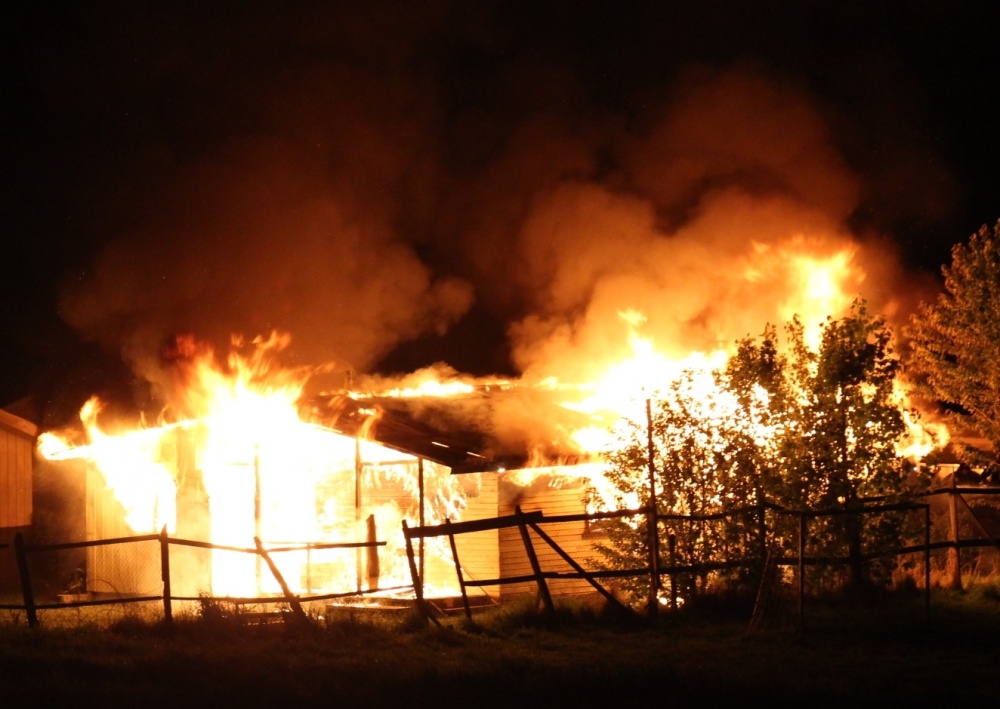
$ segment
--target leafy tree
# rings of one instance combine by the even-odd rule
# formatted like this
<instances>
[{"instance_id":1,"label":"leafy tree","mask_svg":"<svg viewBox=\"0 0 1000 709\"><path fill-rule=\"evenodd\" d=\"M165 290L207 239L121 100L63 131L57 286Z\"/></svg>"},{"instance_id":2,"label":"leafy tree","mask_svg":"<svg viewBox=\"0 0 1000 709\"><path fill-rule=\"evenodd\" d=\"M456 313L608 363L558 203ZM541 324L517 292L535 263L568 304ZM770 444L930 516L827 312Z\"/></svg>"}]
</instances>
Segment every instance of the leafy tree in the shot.
<instances>
[{"instance_id":1,"label":"leafy tree","mask_svg":"<svg viewBox=\"0 0 1000 709\"><path fill-rule=\"evenodd\" d=\"M899 365L891 347L891 333L883 319L869 315L863 302L857 302L846 317L826 322L817 352L805 345L802 326L796 319L786 326L787 340L784 354L779 350L776 330L768 325L760 339L741 340L724 370L712 374L689 372L654 396L651 416L659 514L702 515L753 507L766 500L797 509L861 508L865 497L895 495L904 489L903 463L894 449L906 428L893 386ZM748 557L761 553L767 543L791 548L795 538L792 518L772 518L767 524L760 515L743 513L710 523L669 522L660 526L664 548L667 534L676 535L678 564ZM873 570L862 563L863 545L901 534L901 519L845 514L814 525L809 532L817 551L843 555L845 546L851 559L851 579L860 583ZM648 428L645 420L626 422L621 432L622 445L609 455L609 478L618 490L617 506L634 508L648 500ZM640 522L622 520L608 526L608 543L598 547L611 569L641 567L647 555L645 526ZM716 575L729 585L753 581L742 573ZM642 579L632 585L638 598L645 592ZM708 577L702 574L698 587L704 589Z\"/></svg>"},{"instance_id":2,"label":"leafy tree","mask_svg":"<svg viewBox=\"0 0 1000 709\"><path fill-rule=\"evenodd\" d=\"M995 451L1000 451L1000 219L991 229L984 225L965 243L953 246L951 266L943 266L944 291L935 302L923 302L913 316L906 331L911 347L906 369L931 397L945 404L953 418L961 425L987 439Z\"/></svg>"},{"instance_id":3,"label":"leafy tree","mask_svg":"<svg viewBox=\"0 0 1000 709\"><path fill-rule=\"evenodd\" d=\"M812 506L830 506L836 502L898 492L900 488L895 445L906 429L894 387L899 365L891 347L891 333L882 319L870 316L863 304L857 304L848 317L835 321L828 321L815 362L815 372L805 388L807 399L803 411L804 444L796 457L804 463L803 474L811 478L806 502Z\"/></svg>"},{"instance_id":4,"label":"leafy tree","mask_svg":"<svg viewBox=\"0 0 1000 709\"><path fill-rule=\"evenodd\" d=\"M752 484L745 489L741 460L734 453L741 440L749 440L753 436L737 417L740 413L734 396L718 387L714 373L687 371L656 394L651 413L657 503L659 514L684 515L705 515L717 513L754 493ZM636 508L648 502L648 428L646 419L625 422L619 432L626 444L609 454L609 479L616 489L614 505L619 508ZM661 549L667 549L667 538L672 534L677 541L675 562L681 565L718 559L735 535L716 524L672 520L661 527ZM611 568L635 568L644 564L648 554L648 541L644 519L611 520L605 527L610 543L598 547ZM704 590L709 575L702 574L694 579L685 579L689 587L682 589L682 595L690 595L695 589ZM648 587L644 578L625 583L636 599L642 597Z\"/></svg>"},{"instance_id":5,"label":"leafy tree","mask_svg":"<svg viewBox=\"0 0 1000 709\"><path fill-rule=\"evenodd\" d=\"M793 345L805 380L798 383L804 402L798 413L798 426L789 444L786 491L797 484L799 495L785 501L807 509L860 508L865 498L900 495L905 485L904 461L897 455L896 444L907 430L894 386L900 364L891 347L891 332L882 318L870 316L863 302L855 303L850 314L839 320L827 320L818 353L809 353L801 342L801 330ZM846 540L848 548L852 583L860 584L868 578L862 559L862 541L875 541L877 536L896 538L901 533L902 518L851 514L814 521L810 536L833 551Z\"/></svg>"},{"instance_id":6,"label":"leafy tree","mask_svg":"<svg viewBox=\"0 0 1000 709\"><path fill-rule=\"evenodd\" d=\"M795 319L786 326L788 355L783 358L775 354L774 334L766 335L759 346L751 340L742 342L729 369L728 386L741 381L733 377L735 371L743 371L748 381L757 381L770 392L768 415L773 438L761 442L756 449L759 489L765 498L789 508L820 510L863 507L865 498L898 496L905 487L904 461L896 452L896 444L907 431L895 385L900 364L891 346L892 333L882 318L871 315L863 301L857 301L845 317L825 323L817 352L806 347L802 324ZM862 561L863 547L883 546L897 540L902 531L903 517L888 515L869 516L852 514L812 521L809 538L818 551L842 555L845 543L851 562L851 581L859 585L874 574L884 575L888 568L867 567ZM772 543L788 548L796 535L789 527L790 518L778 516L772 526ZM747 371L746 362L772 364Z\"/></svg>"}]
</instances>

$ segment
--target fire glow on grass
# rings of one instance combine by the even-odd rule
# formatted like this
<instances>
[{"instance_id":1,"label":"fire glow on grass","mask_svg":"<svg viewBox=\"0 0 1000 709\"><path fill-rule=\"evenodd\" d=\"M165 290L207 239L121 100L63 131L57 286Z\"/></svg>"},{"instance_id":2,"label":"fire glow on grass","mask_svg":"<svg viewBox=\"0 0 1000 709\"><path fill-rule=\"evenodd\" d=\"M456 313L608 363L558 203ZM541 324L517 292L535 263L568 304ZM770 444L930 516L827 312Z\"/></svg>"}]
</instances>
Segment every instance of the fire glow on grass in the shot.
<instances>
[{"instance_id":1,"label":"fire glow on grass","mask_svg":"<svg viewBox=\"0 0 1000 709\"><path fill-rule=\"evenodd\" d=\"M83 459L99 472L121 506L128 526L137 533L158 532L164 525L171 534L242 548L251 547L255 535L269 546L366 541L372 525L388 545L380 551L377 575L356 552L295 551L274 556L293 591L340 592L362 587L404 585L410 582L402 547L401 521L433 523L460 519L476 476L454 476L448 469L361 439L341 435L318 421L304 420L299 404L310 371L278 368L274 356L289 343L286 335L256 341L246 355L239 340L224 364L192 340L179 341L171 400L172 420L151 426L112 431L99 425L100 402L92 398L81 410L86 442L75 446L68 437L46 432L39 440L39 453L49 459ZM559 461L537 460L551 480L586 480L610 500L600 455L615 443L613 428L623 417L642 421L645 399L686 371L696 373L688 381L704 390L702 399L719 399L711 372L724 366L729 353L724 349L669 356L644 332L646 314L624 306L618 313L627 347L617 361L592 361L592 381L567 383L551 377L535 381L564 407L588 418L590 423L562 433L577 449L564 451L584 464L551 468ZM844 312L853 298L846 291L864 280L850 247L817 255L795 240L782 248L757 248L743 274L747 282L779 280L784 284L773 310L786 317L797 314L805 327L806 343L814 347L826 317ZM279 590L252 555L217 550L203 574L215 595L249 596ZM398 382L381 382L379 396L442 397L468 394L478 382L452 372L443 381L428 370ZM912 433L905 453L922 454L941 439L910 419ZM508 475L508 481L527 485L537 474L525 469ZM424 553L451 564L446 546L428 548ZM427 500L420 500L418 469L426 476ZM488 384L509 390L528 384L491 380Z\"/></svg>"}]
</instances>

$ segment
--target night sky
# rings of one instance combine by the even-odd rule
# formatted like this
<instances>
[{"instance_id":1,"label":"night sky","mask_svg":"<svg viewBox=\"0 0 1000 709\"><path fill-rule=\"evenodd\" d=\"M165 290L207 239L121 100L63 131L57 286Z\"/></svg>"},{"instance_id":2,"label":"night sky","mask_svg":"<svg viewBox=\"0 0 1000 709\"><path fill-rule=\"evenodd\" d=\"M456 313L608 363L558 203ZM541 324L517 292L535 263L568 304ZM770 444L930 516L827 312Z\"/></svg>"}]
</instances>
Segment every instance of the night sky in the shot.
<instances>
[{"instance_id":1,"label":"night sky","mask_svg":"<svg viewBox=\"0 0 1000 709\"><path fill-rule=\"evenodd\" d=\"M693 347L747 325L729 322L719 305L744 293L721 275L753 241L777 246L790 229L860 244L877 304L930 288L952 245L1000 217L1000 136L995 105L1000 105L1000 6L957 2L530 2L200 3L132 1L58 5L15 2L3 19L4 153L0 406L30 397L25 413L44 425L60 424L92 391L142 404L171 335L189 332L221 345L231 333L291 332L290 363L334 362L342 371L400 373L441 362L474 375L540 372L568 347L582 354L602 338L588 329L611 308L610 292L641 305L668 303L650 322L664 338Z\"/></svg>"}]
</instances>

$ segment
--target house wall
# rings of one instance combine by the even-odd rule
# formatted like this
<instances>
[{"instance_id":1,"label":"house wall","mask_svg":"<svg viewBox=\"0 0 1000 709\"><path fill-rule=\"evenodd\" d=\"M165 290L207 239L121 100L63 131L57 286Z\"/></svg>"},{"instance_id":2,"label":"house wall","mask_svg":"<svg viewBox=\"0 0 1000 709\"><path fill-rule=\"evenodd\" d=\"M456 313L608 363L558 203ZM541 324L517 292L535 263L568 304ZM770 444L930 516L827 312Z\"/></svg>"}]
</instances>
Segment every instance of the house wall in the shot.
<instances>
[{"instance_id":1,"label":"house wall","mask_svg":"<svg viewBox=\"0 0 1000 709\"><path fill-rule=\"evenodd\" d=\"M160 572L159 543L155 541L87 547L87 560L86 588L87 592L135 595L157 595L162 593L162 582ZM105 485L103 477L92 466L88 466L87 474L86 517L86 539L90 541L135 536L136 532L127 524L123 507L115 498L113 492Z\"/></svg>"},{"instance_id":2,"label":"house wall","mask_svg":"<svg viewBox=\"0 0 1000 709\"><path fill-rule=\"evenodd\" d=\"M32 512L32 472L33 456L37 430L34 425L0 409L0 528L24 527L30 525Z\"/></svg>"},{"instance_id":3,"label":"house wall","mask_svg":"<svg viewBox=\"0 0 1000 709\"><path fill-rule=\"evenodd\" d=\"M389 542L378 550L381 575L377 582L380 588L410 583L400 520L405 517L410 525L418 524L417 459L395 453L396 458L361 465L360 507L355 508L355 460L330 460L321 464L315 488L301 490L314 498L303 507L316 509L319 533L313 541L364 541L368 515L376 517L376 539ZM133 594L159 593L162 585L157 541L90 547L87 552L87 590L93 592L117 592ZM493 474L452 475L448 468L424 461L426 524L433 524L449 513L453 520L495 517L497 509L497 477ZM361 550L314 550L307 565L300 566L294 561L299 552L274 554L273 559L290 584L315 593L346 592L354 589L356 575L362 589L370 588L368 552ZM178 429L175 444L166 441L160 449L160 462L170 468L178 482L178 527L172 536L208 540L208 527L189 512L195 507L206 514L210 507L195 467L192 436ZM88 465L86 504L86 539L94 540L133 536L138 533L127 524L124 510L94 465ZM194 596L213 587L211 552L190 547L170 545L171 576L174 595ZM494 578L499 576L499 540L496 530L456 537L457 551L467 578ZM425 579L429 586L457 596L458 584L446 537L427 542L438 544L433 551L426 554ZM286 545L289 540L264 537L265 544ZM470 589L470 594L499 593L494 589ZM249 540L231 543L237 546L253 546ZM237 552L215 552L232 558ZM270 584L266 566L263 572Z\"/></svg>"},{"instance_id":4,"label":"house wall","mask_svg":"<svg viewBox=\"0 0 1000 709\"><path fill-rule=\"evenodd\" d=\"M587 483L581 479L568 479L560 475L539 475L531 485L523 486L512 482L510 478L501 478L499 515L513 515L518 504L524 512L542 511L546 516L583 514L586 510L584 499ZM597 555L592 545L602 537L590 534L584 521L540 525L544 532L579 565L586 569L594 568L588 560ZM501 571L503 578L533 574L519 529L512 527L500 530L500 549ZM572 567L550 546L529 528L529 534L542 571L573 572ZM552 596L585 596L597 593L586 581L573 579L554 579L547 582ZM537 593L537 586L533 581L503 585L501 599L507 600Z\"/></svg>"},{"instance_id":5,"label":"house wall","mask_svg":"<svg viewBox=\"0 0 1000 709\"><path fill-rule=\"evenodd\" d=\"M445 513L454 521L484 519L513 514L517 505L527 512L539 510L548 516L584 514L587 480L554 468L550 475L536 472L533 484L517 485L512 476L493 473L452 475L448 469L425 461L425 523L437 524ZM404 460L397 463L363 465L361 507L354 513L354 469L333 474L339 481L335 514L349 529L343 539L362 540L364 519L370 514L381 515L376 536L390 544L380 549L381 587L409 582L409 573L390 579L389 568L406 567L400 520L404 516L412 526L419 522L412 484L418 463ZM154 542L96 547L88 550L88 591L157 594L161 587L158 544ZM458 556L466 580L531 575L531 567L517 527L456 536ZM124 511L98 471L91 467L87 475L87 540L134 536L125 519ZM171 545L172 587L176 595L193 596L211 587L211 575L206 552ZM543 529L568 555L585 568L593 568L594 543L604 537L589 531L585 521L543 524ZM439 546L425 554L424 576L428 591L457 596L458 586L446 536L426 540ZM534 582L468 588L470 595L487 595L501 601L537 593ZM544 571L571 572L573 568L533 531L528 534ZM584 579L549 580L549 589L554 596L590 596L596 592ZM321 555L315 555L308 586L314 592L330 592ZM360 551L356 554L363 588L369 588L367 553ZM340 592L354 588L355 552L336 552L350 557L351 581ZM178 492L180 509L198 496L184 493L184 484ZM183 530L179 520L177 536L201 539L189 529ZM447 513L448 502L457 495L462 501L457 510ZM189 456L178 454L173 464L186 469ZM196 553L206 558L192 561L186 557ZM288 580L306 585L306 581L286 575ZM185 564L200 568L197 572L185 571ZM398 514L386 516L388 508L398 508ZM187 470L184 477L191 480L193 471Z\"/></svg>"},{"instance_id":6,"label":"house wall","mask_svg":"<svg viewBox=\"0 0 1000 709\"><path fill-rule=\"evenodd\" d=\"M0 547L0 589L7 590L19 587L19 579L12 544L16 533L29 533L32 517L32 481L33 459L37 428L29 422L0 409L0 545L8 545L4 548Z\"/></svg>"},{"instance_id":7,"label":"house wall","mask_svg":"<svg viewBox=\"0 0 1000 709\"><path fill-rule=\"evenodd\" d=\"M498 529L478 532L456 536L456 548L465 581L497 578L501 577L500 562L500 535ZM474 494L470 492L467 498L467 506L461 515L462 520L488 519L497 516L498 502L499 478L495 473L477 473L458 476L467 486L476 488ZM469 595L487 595L496 599L500 599L500 586L486 586L484 587L470 587L468 591Z\"/></svg>"}]
</instances>

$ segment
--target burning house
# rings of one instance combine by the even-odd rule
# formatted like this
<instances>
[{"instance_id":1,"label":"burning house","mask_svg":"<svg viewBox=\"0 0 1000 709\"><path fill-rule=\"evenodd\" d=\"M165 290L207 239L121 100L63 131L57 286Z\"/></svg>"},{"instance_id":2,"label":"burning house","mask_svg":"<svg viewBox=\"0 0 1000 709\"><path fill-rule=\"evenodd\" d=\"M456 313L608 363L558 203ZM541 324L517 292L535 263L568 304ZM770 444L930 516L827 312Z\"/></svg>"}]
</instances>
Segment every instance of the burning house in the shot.
<instances>
[{"instance_id":1,"label":"burning house","mask_svg":"<svg viewBox=\"0 0 1000 709\"><path fill-rule=\"evenodd\" d=\"M98 423L100 404L94 399L81 411L88 442L76 446L49 434L42 439L42 454L86 476L86 539L111 539L167 531L171 537L213 544L216 548L184 547L170 555L174 594L252 597L281 592L276 582L255 556L235 550L253 548L255 537L275 553L274 560L293 593L344 594L407 587L411 582L402 533L402 521L412 526L497 517L520 505L525 511L582 512L586 475L594 475L595 465L534 467L525 452L506 449L485 429L470 425L470 411L487 409L506 393L475 387L456 396L350 396L343 393L302 398L299 384L277 386L259 370L234 368L229 377L216 380L218 371L207 360L198 364L197 385L215 387L200 415L111 433ZM158 587L160 570L156 541L90 547L86 562L86 592L142 594ZM456 546L466 580L524 575L529 564L516 530L491 530L456 537ZM427 539L420 543L419 561L428 594L458 595L458 581L447 539ZM590 553L583 522L560 532L562 542ZM473 590L496 599L531 591L527 584ZM583 590L578 582L566 582L553 588L556 593ZM384 541L379 549L332 546Z\"/></svg>"},{"instance_id":2,"label":"burning house","mask_svg":"<svg viewBox=\"0 0 1000 709\"><path fill-rule=\"evenodd\" d=\"M411 583L401 526L495 517L521 510L582 514L586 489L603 481L600 453L612 443L614 422L634 414L647 386L675 381L679 373L693 369L707 376L725 364L736 339L793 316L801 318L808 346L813 346L827 317L846 311L866 274L857 245L823 219L813 222L818 236L807 238L790 230L802 220L775 201L761 214L732 203L723 224L706 224L667 243L651 232L637 242L634 253L659 253L652 272L583 279L572 319L555 313L527 316L511 329L520 380L474 380L451 371L422 381L376 382L307 392L305 384L317 371L274 367L272 354L288 344L288 336L264 338L247 355L231 354L225 362L194 342L180 339L169 355L152 356L151 335L141 328L130 355L138 375L156 384L163 411L155 420L121 426L105 419L95 398L80 411L84 434L43 434L39 448L45 458L78 467L87 480L86 538L95 540L166 531L173 537L226 547L209 550L193 546L171 561L177 593L252 596L278 590L255 556L243 553L257 539L275 552L275 561L294 592L341 593L385 589ZM146 552L108 545L89 550L86 562L87 591L141 591L160 583L153 541ZM528 562L513 530L459 536L457 552L470 579L523 576ZM450 548L424 540L419 558L427 586L452 594L458 586ZM592 556L593 532L582 522L560 528L559 545L582 560ZM740 253L722 248L723 234L738 232L742 217L762 220L759 232ZM696 284L708 261L704 242L710 233L733 262ZM593 252L582 256L600 275L611 259L598 239ZM530 590L513 584L479 590L494 597ZM377 554L331 546L385 541ZM590 202L564 205L576 227ZM343 338L350 344L369 331L356 322ZM567 581L561 591L574 592L580 586Z\"/></svg>"},{"instance_id":3,"label":"burning house","mask_svg":"<svg viewBox=\"0 0 1000 709\"><path fill-rule=\"evenodd\" d=\"M710 387L713 373L726 362L726 352L693 353L681 362L665 356L633 332L632 357L609 366L605 377L588 386L562 386L550 379L534 383L431 379L421 387L305 394L309 371L276 368L270 355L283 344L280 336L257 342L250 356L232 355L222 364L210 350L188 347L164 366L172 383L167 407L155 424L116 426L101 419L101 403L93 398L81 410L84 435L42 434L38 448L45 458L78 467L86 482L86 538L92 541L161 533L191 543L170 558L174 594L249 597L281 593L280 583L251 551L257 543L272 551L276 565L292 593L325 595L401 591L412 585L403 528L499 517L521 510L556 515L581 515L589 489L607 484L600 452L610 440L612 424L636 404L635 381L670 381L682 368L697 369ZM427 594L457 595L460 589L453 558L458 554L466 581L530 576L529 560L518 529L493 529L457 536L454 550L447 539L421 539L418 552L421 575ZM142 545L107 544L87 549L85 591L142 594L162 583L156 541L152 537ZM592 559L594 542L602 537L582 520L560 526L556 541L572 558ZM534 592L531 583L469 587L494 599ZM585 581L561 579L551 588L554 593L589 592ZM563 570L566 562L554 552L542 561L547 570Z\"/></svg>"}]
</instances>

